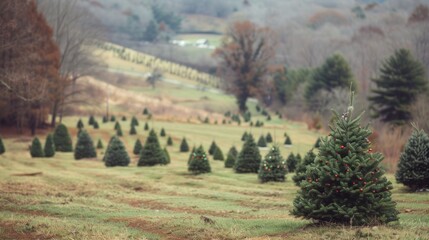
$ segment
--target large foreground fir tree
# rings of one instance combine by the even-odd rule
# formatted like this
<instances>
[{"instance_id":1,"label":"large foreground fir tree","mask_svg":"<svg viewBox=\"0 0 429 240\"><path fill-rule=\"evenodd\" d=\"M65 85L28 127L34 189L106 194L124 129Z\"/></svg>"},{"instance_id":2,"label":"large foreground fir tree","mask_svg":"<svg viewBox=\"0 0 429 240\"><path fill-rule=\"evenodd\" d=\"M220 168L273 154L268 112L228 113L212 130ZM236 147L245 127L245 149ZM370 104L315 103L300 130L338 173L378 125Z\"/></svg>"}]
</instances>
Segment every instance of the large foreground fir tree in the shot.
<instances>
[{"instance_id":1,"label":"large foreground fir tree","mask_svg":"<svg viewBox=\"0 0 429 240\"><path fill-rule=\"evenodd\" d=\"M396 173L396 178L397 182L401 183L408 187L412 190L417 191L415 190L429 189L429 137L423 130L419 130L416 128L412 135L406 144L404 152L401 154L397 172Z\"/></svg>"},{"instance_id":2,"label":"large foreground fir tree","mask_svg":"<svg viewBox=\"0 0 429 240\"><path fill-rule=\"evenodd\" d=\"M379 165L384 157L379 153L373 153L368 138L372 132L366 127L360 127L361 116L353 117L353 103L341 117L335 113L335 120L328 138L321 143L319 153L314 163L307 168L306 175L306 181L301 182L299 194L294 201L293 215L307 219L350 225L366 225L386 223L398 220L398 212L395 208L396 203L392 201L391 195L392 183L388 181Z\"/></svg>"}]
</instances>

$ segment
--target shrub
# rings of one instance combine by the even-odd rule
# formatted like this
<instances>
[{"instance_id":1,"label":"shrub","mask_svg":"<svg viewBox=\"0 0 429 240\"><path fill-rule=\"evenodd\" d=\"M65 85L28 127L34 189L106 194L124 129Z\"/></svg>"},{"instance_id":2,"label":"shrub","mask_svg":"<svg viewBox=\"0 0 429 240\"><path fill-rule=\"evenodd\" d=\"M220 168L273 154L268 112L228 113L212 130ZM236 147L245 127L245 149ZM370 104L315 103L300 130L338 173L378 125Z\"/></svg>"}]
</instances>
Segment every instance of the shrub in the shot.
<instances>
[{"instance_id":1,"label":"shrub","mask_svg":"<svg viewBox=\"0 0 429 240\"><path fill-rule=\"evenodd\" d=\"M149 130L149 126L147 122L146 122L144 126L144 130L147 131Z\"/></svg>"},{"instance_id":2,"label":"shrub","mask_svg":"<svg viewBox=\"0 0 429 240\"><path fill-rule=\"evenodd\" d=\"M107 116L103 116L102 121L103 123L107 123L108 121L108 117Z\"/></svg>"},{"instance_id":3,"label":"shrub","mask_svg":"<svg viewBox=\"0 0 429 240\"><path fill-rule=\"evenodd\" d=\"M257 173L260 166L261 159L261 155L252 135L250 134L249 134L247 139L242 148L237 158L237 160L234 166L234 169L236 173Z\"/></svg>"},{"instance_id":4,"label":"shrub","mask_svg":"<svg viewBox=\"0 0 429 240\"><path fill-rule=\"evenodd\" d=\"M50 158L50 157L54 157L55 153L55 145L54 143L52 134L48 134L46 139L44 149L45 157Z\"/></svg>"},{"instance_id":5,"label":"shrub","mask_svg":"<svg viewBox=\"0 0 429 240\"><path fill-rule=\"evenodd\" d=\"M113 114L110 119L111 122L115 122L116 120L116 118Z\"/></svg>"},{"instance_id":6,"label":"shrub","mask_svg":"<svg viewBox=\"0 0 429 240\"><path fill-rule=\"evenodd\" d=\"M120 120L125 121L127 120L126 116L122 116L122 119Z\"/></svg>"},{"instance_id":7,"label":"shrub","mask_svg":"<svg viewBox=\"0 0 429 240\"><path fill-rule=\"evenodd\" d=\"M30 148L30 153L32 158L40 158L44 157L44 155L42 147L40 140L36 137L35 137L32 142L32 144Z\"/></svg>"},{"instance_id":8,"label":"shrub","mask_svg":"<svg viewBox=\"0 0 429 240\"><path fill-rule=\"evenodd\" d=\"M279 148L275 146L271 148L271 149L265 157L263 161L261 161L258 173L258 177L261 183L272 181L278 182L282 182L285 181L286 169L286 168L283 163L283 159L280 153L280 152Z\"/></svg>"},{"instance_id":9,"label":"shrub","mask_svg":"<svg viewBox=\"0 0 429 240\"><path fill-rule=\"evenodd\" d=\"M78 139L74 153L74 156L75 160L79 160L85 158L93 158L97 157L97 154L92 140L89 134L84 130L79 134Z\"/></svg>"},{"instance_id":10,"label":"shrub","mask_svg":"<svg viewBox=\"0 0 429 240\"><path fill-rule=\"evenodd\" d=\"M415 129L408 141L403 152L402 153L399 160L398 169L396 173L396 179L398 183L401 183L415 191L418 190L429 189L429 138L427 134L423 130Z\"/></svg>"},{"instance_id":11,"label":"shrub","mask_svg":"<svg viewBox=\"0 0 429 240\"><path fill-rule=\"evenodd\" d=\"M73 147L72 140L69 134L67 127L63 124L59 124L56 128L54 132L54 137L53 135L55 146L56 151L63 152L71 152L73 151Z\"/></svg>"},{"instance_id":12,"label":"shrub","mask_svg":"<svg viewBox=\"0 0 429 240\"><path fill-rule=\"evenodd\" d=\"M142 149L143 149L143 146L140 140L138 139L137 139L134 145L133 152L133 154L138 155L140 154Z\"/></svg>"},{"instance_id":13,"label":"shrub","mask_svg":"<svg viewBox=\"0 0 429 240\"><path fill-rule=\"evenodd\" d=\"M122 142L117 136L113 136L110 141L104 158L105 166L107 167L124 166L128 166L130 162L130 159L125 147Z\"/></svg>"},{"instance_id":14,"label":"shrub","mask_svg":"<svg viewBox=\"0 0 429 240\"><path fill-rule=\"evenodd\" d=\"M186 138L183 138L180 146L180 152L188 152L189 150L189 148Z\"/></svg>"},{"instance_id":15,"label":"shrub","mask_svg":"<svg viewBox=\"0 0 429 240\"><path fill-rule=\"evenodd\" d=\"M188 171L194 174L200 174L207 173L211 172L211 168L206 154L202 146L200 146L192 155L192 157L188 167Z\"/></svg>"},{"instance_id":16,"label":"shrub","mask_svg":"<svg viewBox=\"0 0 429 240\"><path fill-rule=\"evenodd\" d=\"M94 121L93 128L95 129L99 129L99 125L97 121Z\"/></svg>"}]
</instances>

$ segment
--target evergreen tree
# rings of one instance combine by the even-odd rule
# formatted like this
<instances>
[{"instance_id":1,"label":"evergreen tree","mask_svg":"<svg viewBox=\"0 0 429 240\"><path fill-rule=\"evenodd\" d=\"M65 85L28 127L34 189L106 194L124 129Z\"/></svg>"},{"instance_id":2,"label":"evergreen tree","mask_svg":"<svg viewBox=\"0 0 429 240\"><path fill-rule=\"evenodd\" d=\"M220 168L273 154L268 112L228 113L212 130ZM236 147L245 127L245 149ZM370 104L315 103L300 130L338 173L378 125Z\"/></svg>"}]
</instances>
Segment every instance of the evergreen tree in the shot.
<instances>
[{"instance_id":1,"label":"evergreen tree","mask_svg":"<svg viewBox=\"0 0 429 240\"><path fill-rule=\"evenodd\" d=\"M97 154L92 140L89 134L84 130L79 134L78 139L74 153L74 157L77 161L78 160L85 158L93 158L97 157Z\"/></svg>"},{"instance_id":2,"label":"evergreen tree","mask_svg":"<svg viewBox=\"0 0 429 240\"><path fill-rule=\"evenodd\" d=\"M146 122L144 126L144 130L147 131L149 130L149 126L147 122Z\"/></svg>"},{"instance_id":3,"label":"evergreen tree","mask_svg":"<svg viewBox=\"0 0 429 240\"><path fill-rule=\"evenodd\" d=\"M298 164L300 163L297 158L293 153L290 153L290 154L287 159L286 162L286 166L289 173L290 173L294 172Z\"/></svg>"},{"instance_id":4,"label":"evergreen tree","mask_svg":"<svg viewBox=\"0 0 429 240\"><path fill-rule=\"evenodd\" d=\"M0 155L4 154L6 151L3 141L0 135Z\"/></svg>"},{"instance_id":5,"label":"evergreen tree","mask_svg":"<svg viewBox=\"0 0 429 240\"><path fill-rule=\"evenodd\" d=\"M44 157L44 154L40 140L36 137L35 137L32 142L32 144L30 148L30 153L32 158L40 158Z\"/></svg>"},{"instance_id":6,"label":"evergreen tree","mask_svg":"<svg viewBox=\"0 0 429 240\"><path fill-rule=\"evenodd\" d=\"M246 141L247 137L248 137L248 133L246 132L244 132L241 138L241 141Z\"/></svg>"},{"instance_id":7,"label":"evergreen tree","mask_svg":"<svg viewBox=\"0 0 429 240\"><path fill-rule=\"evenodd\" d=\"M107 123L108 121L108 117L107 116L103 116L102 121L103 123Z\"/></svg>"},{"instance_id":8,"label":"evergreen tree","mask_svg":"<svg viewBox=\"0 0 429 240\"><path fill-rule=\"evenodd\" d=\"M89 118L88 125L93 125L95 121L94 117L92 114Z\"/></svg>"},{"instance_id":9,"label":"evergreen tree","mask_svg":"<svg viewBox=\"0 0 429 240\"><path fill-rule=\"evenodd\" d=\"M215 151L214 152L213 156L213 160L217 160L224 161L224 156L222 150L221 151L220 147L217 146Z\"/></svg>"},{"instance_id":10,"label":"evergreen tree","mask_svg":"<svg viewBox=\"0 0 429 240\"><path fill-rule=\"evenodd\" d=\"M165 158L164 153L160 146L157 135L156 134L154 130L152 129L149 133L149 135L142 150L140 154L140 158L138 162L138 166L153 166L165 162Z\"/></svg>"},{"instance_id":11,"label":"evergreen tree","mask_svg":"<svg viewBox=\"0 0 429 240\"><path fill-rule=\"evenodd\" d=\"M134 125L132 123L131 128L129 134L132 135L136 135L137 133Z\"/></svg>"},{"instance_id":12,"label":"evergreen tree","mask_svg":"<svg viewBox=\"0 0 429 240\"><path fill-rule=\"evenodd\" d=\"M93 128L95 129L99 129L99 125L97 121L94 121Z\"/></svg>"},{"instance_id":13,"label":"evergreen tree","mask_svg":"<svg viewBox=\"0 0 429 240\"><path fill-rule=\"evenodd\" d=\"M234 145L233 148L232 146L228 152L227 157L227 158L225 162L225 168L233 168L235 164L238 154L238 152Z\"/></svg>"},{"instance_id":14,"label":"evergreen tree","mask_svg":"<svg viewBox=\"0 0 429 240\"><path fill-rule=\"evenodd\" d=\"M216 141L212 141L212 143L209 149L208 153L211 155L213 155L215 151L218 147L215 142Z\"/></svg>"},{"instance_id":15,"label":"evergreen tree","mask_svg":"<svg viewBox=\"0 0 429 240\"><path fill-rule=\"evenodd\" d=\"M401 155L399 160L398 169L396 173L396 179L398 183L401 183L408 187L414 191L418 190L429 189L429 138L427 134L423 131L416 128L406 144L404 151Z\"/></svg>"},{"instance_id":16,"label":"evergreen tree","mask_svg":"<svg viewBox=\"0 0 429 240\"><path fill-rule=\"evenodd\" d=\"M48 134L45 142L44 151L45 157L50 158L50 157L54 157L55 153L55 147L52 134Z\"/></svg>"},{"instance_id":17,"label":"evergreen tree","mask_svg":"<svg viewBox=\"0 0 429 240\"><path fill-rule=\"evenodd\" d=\"M130 162L130 158L126 150L124 145L120 139L116 136L113 136L110 141L104 157L105 166L107 167L124 166L128 166Z\"/></svg>"},{"instance_id":18,"label":"evergreen tree","mask_svg":"<svg viewBox=\"0 0 429 240\"><path fill-rule=\"evenodd\" d=\"M170 135L167 140L167 146L173 146L173 141Z\"/></svg>"},{"instance_id":19,"label":"evergreen tree","mask_svg":"<svg viewBox=\"0 0 429 240\"><path fill-rule=\"evenodd\" d=\"M300 154L298 153L295 157L298 163L300 163L302 160L302 158Z\"/></svg>"},{"instance_id":20,"label":"evergreen tree","mask_svg":"<svg viewBox=\"0 0 429 240\"><path fill-rule=\"evenodd\" d=\"M273 139L270 133L267 134L265 139L267 143L272 143L273 141Z\"/></svg>"},{"instance_id":21,"label":"evergreen tree","mask_svg":"<svg viewBox=\"0 0 429 240\"><path fill-rule=\"evenodd\" d=\"M233 168L235 164L236 160L236 156L235 158L231 153L228 153L227 156L227 158L224 165L225 165L225 168Z\"/></svg>"},{"instance_id":22,"label":"evergreen tree","mask_svg":"<svg viewBox=\"0 0 429 240\"><path fill-rule=\"evenodd\" d=\"M201 146L197 149L196 149L192 156L191 160L188 166L188 171L194 174L198 174L209 173L211 172L211 168L206 154L202 146Z\"/></svg>"},{"instance_id":23,"label":"evergreen tree","mask_svg":"<svg viewBox=\"0 0 429 240\"><path fill-rule=\"evenodd\" d=\"M104 147L102 142L101 139L98 139L97 145L97 149L103 149Z\"/></svg>"},{"instance_id":24,"label":"evergreen tree","mask_svg":"<svg viewBox=\"0 0 429 240\"><path fill-rule=\"evenodd\" d=\"M237 158L237 161L235 162L234 169L236 173L257 173L260 165L261 159L261 155L252 135L253 134L249 134L246 141L243 146Z\"/></svg>"},{"instance_id":25,"label":"evergreen tree","mask_svg":"<svg viewBox=\"0 0 429 240\"><path fill-rule=\"evenodd\" d=\"M339 54L336 54L331 57L327 58L324 64L320 68L316 69L313 77L308 85L305 93L305 97L311 108L313 108L313 102L317 100L317 94L320 90L324 90L330 92L337 88L350 88L351 83L355 89L356 84L353 78L352 72L346 60Z\"/></svg>"},{"instance_id":26,"label":"evergreen tree","mask_svg":"<svg viewBox=\"0 0 429 240\"><path fill-rule=\"evenodd\" d=\"M180 146L180 152L188 152L189 150L189 148L186 138L183 138Z\"/></svg>"},{"instance_id":27,"label":"evergreen tree","mask_svg":"<svg viewBox=\"0 0 429 240\"><path fill-rule=\"evenodd\" d=\"M140 140L138 139L137 139L134 145L133 152L135 155L139 155L140 154L142 149L143 149L143 146Z\"/></svg>"},{"instance_id":28,"label":"evergreen tree","mask_svg":"<svg viewBox=\"0 0 429 240\"><path fill-rule=\"evenodd\" d=\"M143 115L148 115L149 114L149 110L146 108L144 108L143 113Z\"/></svg>"},{"instance_id":29,"label":"evergreen tree","mask_svg":"<svg viewBox=\"0 0 429 240\"><path fill-rule=\"evenodd\" d=\"M377 88L372 90L373 94L369 99L372 103L372 109L374 113L373 117L380 118L384 122L388 122L394 124L403 124L409 122L412 118L410 110L410 106L414 103L418 95L427 90L427 82L424 68L421 63L414 59L409 51L404 49L396 50L393 56L392 56L384 62L380 70L381 74L379 78L373 80Z\"/></svg>"},{"instance_id":30,"label":"evergreen tree","mask_svg":"<svg viewBox=\"0 0 429 240\"><path fill-rule=\"evenodd\" d=\"M286 136L286 138L284 144L287 145L292 145L292 142L289 136Z\"/></svg>"},{"instance_id":31,"label":"evergreen tree","mask_svg":"<svg viewBox=\"0 0 429 240\"><path fill-rule=\"evenodd\" d=\"M115 122L116 120L116 118L113 114L110 119L111 122Z\"/></svg>"},{"instance_id":32,"label":"evergreen tree","mask_svg":"<svg viewBox=\"0 0 429 240\"><path fill-rule=\"evenodd\" d=\"M121 127L120 126L119 122L116 122L114 126L114 130L119 130L117 129Z\"/></svg>"},{"instance_id":33,"label":"evergreen tree","mask_svg":"<svg viewBox=\"0 0 429 240\"><path fill-rule=\"evenodd\" d=\"M258 141L258 147L264 148L267 147L267 143L264 136L261 135Z\"/></svg>"},{"instance_id":34,"label":"evergreen tree","mask_svg":"<svg viewBox=\"0 0 429 240\"><path fill-rule=\"evenodd\" d=\"M152 20L153 21L150 21L143 35L143 39L144 41L153 42L157 39L159 31L158 32L158 27L156 21Z\"/></svg>"},{"instance_id":35,"label":"evergreen tree","mask_svg":"<svg viewBox=\"0 0 429 240\"><path fill-rule=\"evenodd\" d=\"M187 164L188 164L188 167L192 159L194 152L195 154L196 148L195 146L194 146L191 151L189 156Z\"/></svg>"},{"instance_id":36,"label":"evergreen tree","mask_svg":"<svg viewBox=\"0 0 429 240\"><path fill-rule=\"evenodd\" d=\"M160 132L160 136L163 137L167 136L166 135L166 133L163 127Z\"/></svg>"},{"instance_id":37,"label":"evergreen tree","mask_svg":"<svg viewBox=\"0 0 429 240\"><path fill-rule=\"evenodd\" d=\"M261 161L258 173L258 177L259 179L262 183L272 181L281 182L285 181L286 169L286 168L283 163L283 159L280 153L280 152L279 148L275 146L271 148L271 149L265 157L264 160Z\"/></svg>"},{"instance_id":38,"label":"evergreen tree","mask_svg":"<svg viewBox=\"0 0 429 240\"><path fill-rule=\"evenodd\" d=\"M54 137L53 135L55 146L56 151L63 152L73 152L73 147L72 140L69 134L67 127L63 124L61 122L56 128L54 132Z\"/></svg>"},{"instance_id":39,"label":"evergreen tree","mask_svg":"<svg viewBox=\"0 0 429 240\"><path fill-rule=\"evenodd\" d=\"M367 127L360 127L361 115L353 118L353 101L345 113L341 116L335 113L334 123L331 127L330 137L322 142L318 155L314 163L307 168L306 175L307 180L300 183L300 191L294 201L294 207L292 214L296 216L325 222L355 225L386 223L398 220L398 212L395 208L396 203L391 200L391 193L392 185L384 175L384 171L378 167L384 157L379 153L373 153L368 138L372 132Z\"/></svg>"},{"instance_id":40,"label":"evergreen tree","mask_svg":"<svg viewBox=\"0 0 429 240\"><path fill-rule=\"evenodd\" d=\"M138 119L134 116L133 115L131 122L131 126L139 126L139 124Z\"/></svg>"},{"instance_id":41,"label":"evergreen tree","mask_svg":"<svg viewBox=\"0 0 429 240\"><path fill-rule=\"evenodd\" d=\"M77 123L77 127L76 125L77 129L79 129L80 130L84 128L84 125L81 119L79 119Z\"/></svg>"},{"instance_id":42,"label":"evergreen tree","mask_svg":"<svg viewBox=\"0 0 429 240\"><path fill-rule=\"evenodd\" d=\"M170 156L167 149L165 147L163 150L164 158L164 160L162 164L165 165L171 164L170 163L171 161Z\"/></svg>"},{"instance_id":43,"label":"evergreen tree","mask_svg":"<svg viewBox=\"0 0 429 240\"><path fill-rule=\"evenodd\" d=\"M306 175L307 167L314 163L316 156L313 152L313 150L310 150L306 155L303 160L304 161L299 162L296 169L295 170L295 176L293 176L293 180L295 183L295 185L300 186L300 183L304 180L306 179Z\"/></svg>"},{"instance_id":44,"label":"evergreen tree","mask_svg":"<svg viewBox=\"0 0 429 240\"><path fill-rule=\"evenodd\" d=\"M123 133L120 125L119 123L116 129L116 134L118 137L122 137L123 135Z\"/></svg>"},{"instance_id":45,"label":"evergreen tree","mask_svg":"<svg viewBox=\"0 0 429 240\"><path fill-rule=\"evenodd\" d=\"M320 137L318 137L314 146L314 148L319 148L320 146L320 141L321 143Z\"/></svg>"},{"instance_id":46,"label":"evergreen tree","mask_svg":"<svg viewBox=\"0 0 429 240\"><path fill-rule=\"evenodd\" d=\"M120 120L125 121L127 120L126 116L122 116L122 119Z\"/></svg>"},{"instance_id":47,"label":"evergreen tree","mask_svg":"<svg viewBox=\"0 0 429 240\"><path fill-rule=\"evenodd\" d=\"M107 145L106 152L104 156L103 157L102 161L105 162L106 160L107 152L110 146L114 139L114 137L115 137L117 136L112 136L109 141Z\"/></svg>"}]
</instances>

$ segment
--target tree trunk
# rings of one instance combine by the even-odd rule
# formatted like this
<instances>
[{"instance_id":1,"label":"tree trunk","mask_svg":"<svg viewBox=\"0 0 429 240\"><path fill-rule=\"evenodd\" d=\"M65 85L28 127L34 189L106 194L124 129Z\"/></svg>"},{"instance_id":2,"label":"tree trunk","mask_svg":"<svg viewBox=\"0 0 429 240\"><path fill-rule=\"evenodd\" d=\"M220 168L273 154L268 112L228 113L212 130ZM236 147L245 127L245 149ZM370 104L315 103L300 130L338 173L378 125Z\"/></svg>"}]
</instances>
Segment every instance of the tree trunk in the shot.
<instances>
[{"instance_id":1,"label":"tree trunk","mask_svg":"<svg viewBox=\"0 0 429 240\"><path fill-rule=\"evenodd\" d=\"M52 108L52 113L51 126L53 129L56 125L56 121L58 110L58 101L55 101L55 102Z\"/></svg>"}]
</instances>

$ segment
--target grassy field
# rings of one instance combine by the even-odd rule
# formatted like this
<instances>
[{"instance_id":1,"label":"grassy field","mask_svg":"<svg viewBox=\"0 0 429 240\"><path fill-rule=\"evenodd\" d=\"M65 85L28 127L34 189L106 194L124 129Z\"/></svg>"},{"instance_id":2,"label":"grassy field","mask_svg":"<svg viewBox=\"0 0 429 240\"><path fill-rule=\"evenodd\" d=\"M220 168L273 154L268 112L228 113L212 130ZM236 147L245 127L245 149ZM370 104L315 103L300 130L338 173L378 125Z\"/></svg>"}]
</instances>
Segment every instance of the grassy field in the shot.
<instances>
[{"instance_id":1,"label":"grassy field","mask_svg":"<svg viewBox=\"0 0 429 240\"><path fill-rule=\"evenodd\" d=\"M75 161L72 153L58 153L54 159L31 159L27 150L31 137L9 137L4 139L8 152L0 157L0 239L429 239L429 193L409 193L400 185L394 185L393 196L401 213L400 224L375 227L317 226L289 215L297 189L288 173L286 183L259 184L256 174L236 174L230 169L225 169L222 162L210 160L213 173L197 176L186 173L188 154L178 152L181 138L186 136L191 146L201 144L207 149L213 139L226 152L231 145L241 148L241 136L244 131L252 131L255 137L270 132L280 144L284 141L283 133L287 131L295 145L290 148L281 148L285 158L291 151L303 154L313 146L318 134L307 130L304 124L276 120L276 124L256 129L243 126L196 124L154 121L147 122L158 132L162 127L174 139L174 146L168 148L173 161L169 166L146 167L136 167L137 156L132 156L130 167L118 168L105 168L101 160L102 152L98 152L98 159ZM122 122L123 140L130 154L136 137L144 140L148 133L143 130L145 119L141 117L137 136L128 136L130 116L126 122ZM95 141L101 138L105 145L113 132L114 123L101 124L101 130L88 130ZM72 117L64 119L67 126L75 126L78 118ZM76 129L71 127L70 132L76 142ZM162 145L166 145L166 138L159 138ZM214 223L207 223L204 217L211 219ZM388 176L393 182L393 175ZM44 133L40 137L44 140Z\"/></svg>"}]
</instances>

